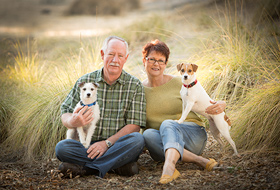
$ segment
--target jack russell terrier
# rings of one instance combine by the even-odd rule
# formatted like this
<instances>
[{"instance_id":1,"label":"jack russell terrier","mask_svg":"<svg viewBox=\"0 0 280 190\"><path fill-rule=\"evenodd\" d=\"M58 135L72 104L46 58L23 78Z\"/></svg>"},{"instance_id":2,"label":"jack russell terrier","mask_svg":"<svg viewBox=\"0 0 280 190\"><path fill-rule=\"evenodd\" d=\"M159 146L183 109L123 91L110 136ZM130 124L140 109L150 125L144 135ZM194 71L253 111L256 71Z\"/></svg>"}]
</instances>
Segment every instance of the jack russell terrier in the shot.
<instances>
[{"instance_id":1,"label":"jack russell terrier","mask_svg":"<svg viewBox=\"0 0 280 190\"><path fill-rule=\"evenodd\" d=\"M78 140L77 135L77 131L78 133L79 139L85 148L88 148L91 142L91 139L96 127L97 122L100 118L100 113L99 106L97 102L97 89L100 85L97 83L88 83L82 82L77 85L80 87L80 97L81 101L77 104L74 110L74 112L79 108L86 106L91 107L93 114L93 118L94 118L92 122L85 126L79 127L72 129L68 129L67 132L67 139L71 139Z\"/></svg>"},{"instance_id":2,"label":"jack russell terrier","mask_svg":"<svg viewBox=\"0 0 280 190\"><path fill-rule=\"evenodd\" d=\"M182 75L182 79L183 85L180 92L183 103L182 115L180 119L176 121L180 124L183 123L187 116L191 110L204 116L209 120L210 131L214 137L221 145L223 148L223 142L221 139L220 133L228 141L234 150L234 155L238 155L238 153L234 142L231 137L229 132L231 125L229 118L225 114L225 112L215 115L210 115L205 112L206 108L211 105L210 101L211 99L202 86L197 80L195 74L197 70L198 66L194 64L188 64L182 63L177 65L177 69L180 73Z\"/></svg>"}]
</instances>

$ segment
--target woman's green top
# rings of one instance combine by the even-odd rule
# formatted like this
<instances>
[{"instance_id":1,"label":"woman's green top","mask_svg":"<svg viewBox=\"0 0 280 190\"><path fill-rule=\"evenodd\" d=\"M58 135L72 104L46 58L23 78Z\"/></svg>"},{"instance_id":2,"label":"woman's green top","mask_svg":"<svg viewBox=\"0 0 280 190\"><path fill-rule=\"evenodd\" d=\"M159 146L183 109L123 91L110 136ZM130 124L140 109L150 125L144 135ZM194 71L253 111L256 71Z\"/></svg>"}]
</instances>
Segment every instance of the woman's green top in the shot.
<instances>
[{"instance_id":1,"label":"woman's green top","mask_svg":"<svg viewBox=\"0 0 280 190\"><path fill-rule=\"evenodd\" d=\"M181 97L180 92L182 86L181 77L177 77L172 77L172 79L163 85L156 87L144 87L145 91L146 103L146 129L151 128L158 130L161 124L164 120L170 119L175 120L179 120L182 114L182 101ZM197 115L197 114L191 111L188 115L185 121L193 122L201 126L205 126L202 121Z\"/></svg>"}]
</instances>

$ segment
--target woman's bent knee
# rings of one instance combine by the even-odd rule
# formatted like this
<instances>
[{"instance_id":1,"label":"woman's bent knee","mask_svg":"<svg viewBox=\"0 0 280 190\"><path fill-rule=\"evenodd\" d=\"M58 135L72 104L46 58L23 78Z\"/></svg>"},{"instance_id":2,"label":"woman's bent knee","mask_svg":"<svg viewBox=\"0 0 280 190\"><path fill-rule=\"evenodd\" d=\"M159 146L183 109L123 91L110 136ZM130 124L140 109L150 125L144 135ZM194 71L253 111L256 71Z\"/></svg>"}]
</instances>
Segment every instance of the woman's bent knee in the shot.
<instances>
[{"instance_id":1,"label":"woman's bent knee","mask_svg":"<svg viewBox=\"0 0 280 190\"><path fill-rule=\"evenodd\" d=\"M175 128L179 127L179 125L176 121L172 120L167 120L163 121L161 125L159 130L162 131L166 129L177 129Z\"/></svg>"},{"instance_id":2,"label":"woman's bent knee","mask_svg":"<svg viewBox=\"0 0 280 190\"><path fill-rule=\"evenodd\" d=\"M148 129L143 132L143 136L146 142L146 140L155 139L153 138L157 135L158 131L157 133L158 130L152 129Z\"/></svg>"},{"instance_id":3,"label":"woman's bent knee","mask_svg":"<svg viewBox=\"0 0 280 190\"><path fill-rule=\"evenodd\" d=\"M162 126L167 126L176 124L178 123L174 120L168 119L169 120L164 120L161 125Z\"/></svg>"}]
</instances>

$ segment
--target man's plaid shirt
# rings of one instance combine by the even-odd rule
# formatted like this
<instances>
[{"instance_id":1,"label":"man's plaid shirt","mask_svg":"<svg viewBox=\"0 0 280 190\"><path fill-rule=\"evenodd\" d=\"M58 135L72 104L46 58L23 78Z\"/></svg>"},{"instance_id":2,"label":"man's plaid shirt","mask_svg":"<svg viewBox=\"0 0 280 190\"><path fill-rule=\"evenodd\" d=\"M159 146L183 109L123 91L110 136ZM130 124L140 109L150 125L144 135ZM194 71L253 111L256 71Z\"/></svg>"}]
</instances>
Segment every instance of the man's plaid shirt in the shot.
<instances>
[{"instance_id":1,"label":"man's plaid shirt","mask_svg":"<svg viewBox=\"0 0 280 190\"><path fill-rule=\"evenodd\" d=\"M80 100L80 89L78 86L78 82L95 82L99 84L97 100L100 108L100 119L98 123L94 134L92 140L103 140L113 135L117 132L122 128L128 124L133 124L138 125L143 128L146 126L146 101L145 96L144 89L140 80L124 71L123 70L121 75L113 85L108 85L103 78L102 69L101 69L90 73L89 73L79 78L61 106L61 114L68 113L73 113L74 109L76 105Z\"/></svg>"}]
</instances>

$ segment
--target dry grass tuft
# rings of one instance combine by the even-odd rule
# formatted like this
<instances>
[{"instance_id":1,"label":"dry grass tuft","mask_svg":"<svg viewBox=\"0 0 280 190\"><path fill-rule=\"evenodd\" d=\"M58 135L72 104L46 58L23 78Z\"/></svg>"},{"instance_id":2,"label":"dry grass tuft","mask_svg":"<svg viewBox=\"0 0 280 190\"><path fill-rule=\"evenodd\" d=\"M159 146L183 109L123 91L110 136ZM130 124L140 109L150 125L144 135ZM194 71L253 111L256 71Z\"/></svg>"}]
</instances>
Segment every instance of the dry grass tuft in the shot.
<instances>
[{"instance_id":1,"label":"dry grass tuft","mask_svg":"<svg viewBox=\"0 0 280 190\"><path fill-rule=\"evenodd\" d=\"M0 78L2 83L0 92L10 92L8 96L1 96L0 101L1 108L0 110L3 114L0 121L5 123L1 129L1 140L5 140L0 146L12 152L16 152L21 149L24 153L24 159L31 160L37 157L46 158L54 157L54 148L58 141L65 138L66 128L62 126L60 115L60 106L77 79L84 74L100 68L101 59L99 50L101 46L102 39L95 40L89 45L81 43L80 51L78 55L76 54L67 56L65 63L49 65L49 70L45 68L44 64L40 64L36 52L27 51L26 55L16 44L15 46L19 53L15 57L15 63L14 67L10 66L6 68Z\"/></svg>"},{"instance_id":2,"label":"dry grass tuft","mask_svg":"<svg viewBox=\"0 0 280 190\"><path fill-rule=\"evenodd\" d=\"M248 150L265 149L279 149L280 145L280 95L279 97L280 91L279 81L269 82L265 84L259 88L251 90L243 101L244 105L241 107L235 109L235 113L232 114L234 119L234 124L233 133L237 143L240 148Z\"/></svg>"}]
</instances>

